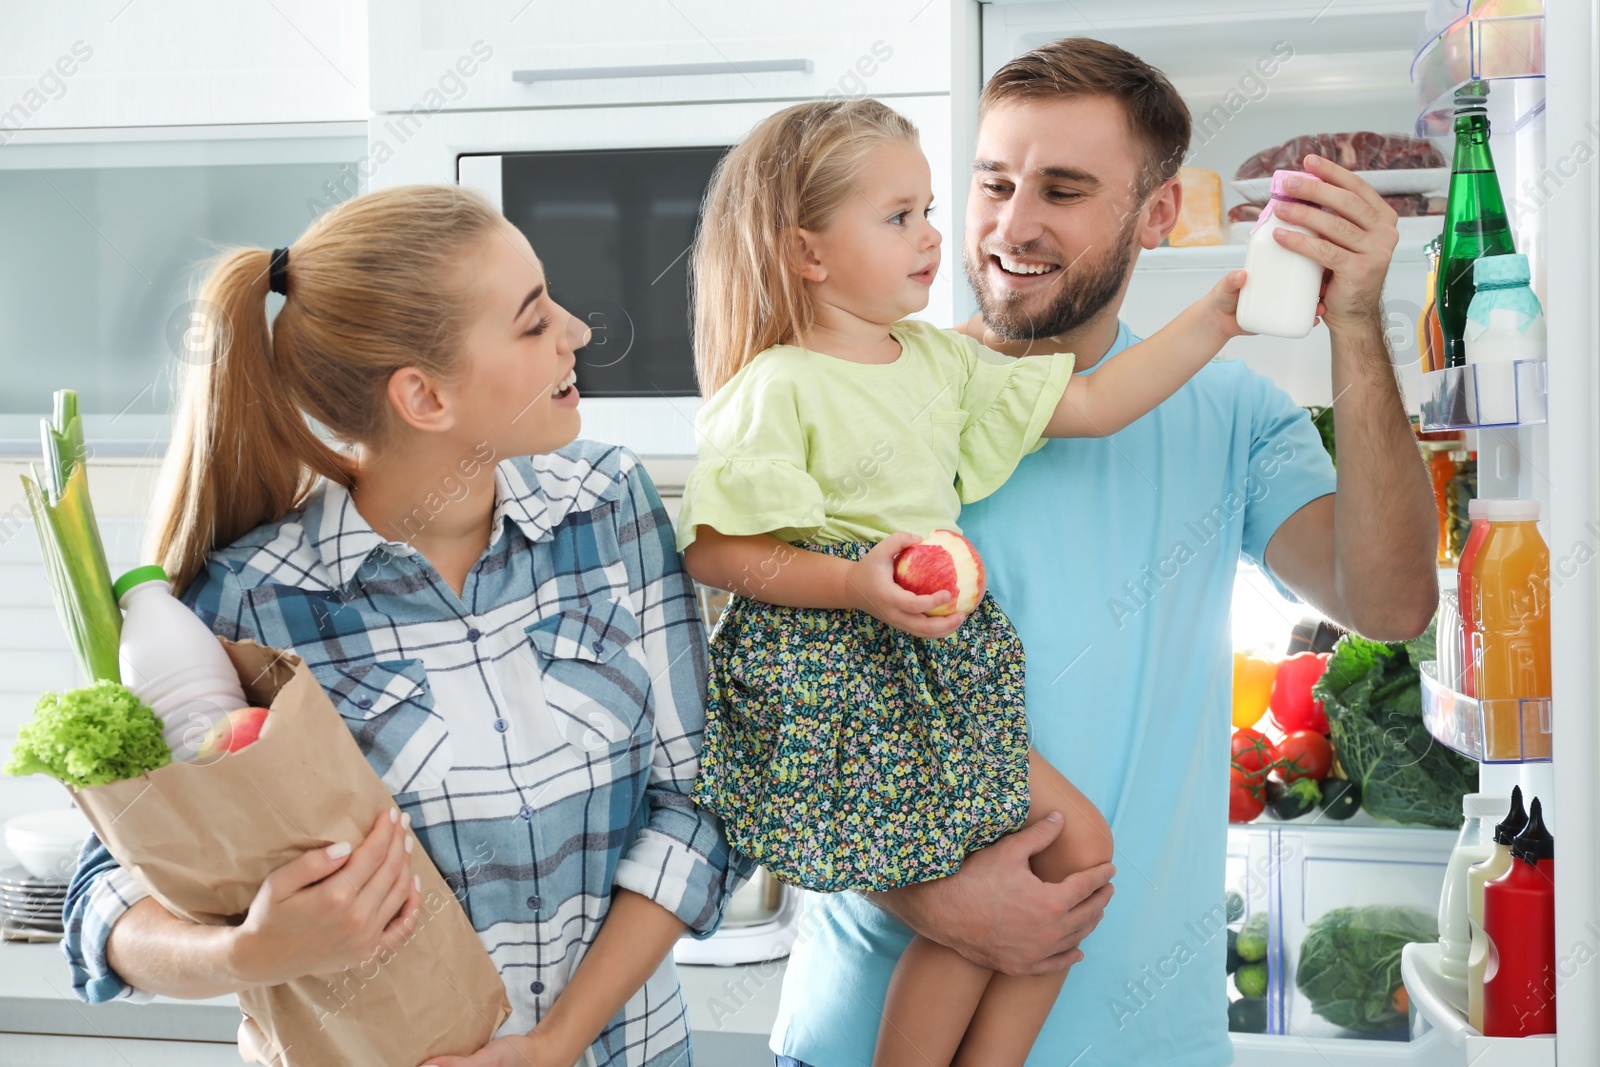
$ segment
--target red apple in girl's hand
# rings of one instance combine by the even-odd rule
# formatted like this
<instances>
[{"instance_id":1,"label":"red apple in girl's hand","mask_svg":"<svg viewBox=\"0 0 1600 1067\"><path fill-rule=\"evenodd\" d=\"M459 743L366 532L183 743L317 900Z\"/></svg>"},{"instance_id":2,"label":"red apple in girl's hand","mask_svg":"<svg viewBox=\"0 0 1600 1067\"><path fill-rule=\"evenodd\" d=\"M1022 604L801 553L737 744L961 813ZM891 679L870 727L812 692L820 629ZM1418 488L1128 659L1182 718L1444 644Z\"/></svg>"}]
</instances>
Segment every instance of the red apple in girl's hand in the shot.
<instances>
[{"instance_id":1,"label":"red apple in girl's hand","mask_svg":"<svg viewBox=\"0 0 1600 1067\"><path fill-rule=\"evenodd\" d=\"M225 753L235 752L255 742L258 738L269 709L258 707L247 707L233 710L210 728L198 752L197 759L206 759Z\"/></svg>"},{"instance_id":2,"label":"red apple in girl's hand","mask_svg":"<svg viewBox=\"0 0 1600 1067\"><path fill-rule=\"evenodd\" d=\"M896 557L894 575L896 582L912 593L926 595L948 589L953 599L924 613L930 616L941 616L959 612L964 614L972 612L983 597L986 586L984 565L974 546L964 537L952 531L940 529L932 532L920 542L905 549Z\"/></svg>"}]
</instances>

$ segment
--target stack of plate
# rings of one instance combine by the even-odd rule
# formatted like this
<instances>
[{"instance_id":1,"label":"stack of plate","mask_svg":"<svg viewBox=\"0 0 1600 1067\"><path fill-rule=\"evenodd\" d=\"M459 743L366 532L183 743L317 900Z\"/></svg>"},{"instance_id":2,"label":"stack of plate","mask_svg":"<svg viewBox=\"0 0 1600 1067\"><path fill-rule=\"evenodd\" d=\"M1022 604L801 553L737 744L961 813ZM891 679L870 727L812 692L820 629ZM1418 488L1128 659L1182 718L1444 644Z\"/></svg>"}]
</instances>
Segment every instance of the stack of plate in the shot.
<instances>
[{"instance_id":1,"label":"stack of plate","mask_svg":"<svg viewBox=\"0 0 1600 1067\"><path fill-rule=\"evenodd\" d=\"M21 936L31 940L59 939L63 934L62 913L68 886L66 882L36 878L22 867L0 868L0 925L7 936Z\"/></svg>"}]
</instances>

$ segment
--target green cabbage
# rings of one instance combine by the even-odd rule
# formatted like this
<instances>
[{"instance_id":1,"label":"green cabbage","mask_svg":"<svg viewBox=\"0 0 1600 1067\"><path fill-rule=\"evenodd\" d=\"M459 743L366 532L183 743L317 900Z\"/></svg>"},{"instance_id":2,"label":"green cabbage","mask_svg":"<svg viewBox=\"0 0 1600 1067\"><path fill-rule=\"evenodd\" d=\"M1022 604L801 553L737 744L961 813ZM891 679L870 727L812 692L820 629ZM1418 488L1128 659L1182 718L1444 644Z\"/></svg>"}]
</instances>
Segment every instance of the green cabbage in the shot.
<instances>
[{"instance_id":1,"label":"green cabbage","mask_svg":"<svg viewBox=\"0 0 1600 1067\"><path fill-rule=\"evenodd\" d=\"M1380 643L1350 633L1341 638L1312 694L1324 703L1336 752L1347 777L1359 785L1363 808L1376 817L1453 830L1461 824L1461 796L1476 790L1477 764L1435 740L1422 722L1419 662L1433 656L1434 638L1431 629L1412 643Z\"/></svg>"},{"instance_id":2,"label":"green cabbage","mask_svg":"<svg viewBox=\"0 0 1600 1067\"><path fill-rule=\"evenodd\" d=\"M1307 998L1314 1012L1330 1023L1358 1032L1375 1033L1394 1028L1406 1020L1406 1012L1395 1010L1395 993L1401 986L1401 949L1410 942L1433 942L1438 936L1435 916L1413 908L1383 906L1334 908L1310 925L1301 946L1296 981L1299 990Z\"/></svg>"},{"instance_id":3,"label":"green cabbage","mask_svg":"<svg viewBox=\"0 0 1600 1067\"><path fill-rule=\"evenodd\" d=\"M46 692L38 699L32 719L21 727L11 758L3 768L7 775L47 774L77 789L133 778L171 762L171 754L163 737L163 724L154 711L123 685L102 679L91 685L62 693Z\"/></svg>"}]
</instances>

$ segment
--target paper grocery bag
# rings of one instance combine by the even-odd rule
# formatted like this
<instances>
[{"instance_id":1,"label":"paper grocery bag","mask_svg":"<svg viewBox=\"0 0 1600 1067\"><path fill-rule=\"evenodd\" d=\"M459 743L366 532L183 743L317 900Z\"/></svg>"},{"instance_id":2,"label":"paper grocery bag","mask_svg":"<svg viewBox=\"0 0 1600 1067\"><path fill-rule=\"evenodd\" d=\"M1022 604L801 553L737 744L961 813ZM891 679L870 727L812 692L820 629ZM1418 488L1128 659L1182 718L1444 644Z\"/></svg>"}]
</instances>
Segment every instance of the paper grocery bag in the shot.
<instances>
[{"instance_id":1,"label":"paper grocery bag","mask_svg":"<svg viewBox=\"0 0 1600 1067\"><path fill-rule=\"evenodd\" d=\"M139 777L78 791L73 796L114 858L141 881L168 910L191 921L209 924L239 923L267 875L305 851L341 841L359 843L393 801L313 675L298 657L250 642L223 642L251 704L271 708L255 743L206 763L174 763ZM488 1043L511 1012L504 984L454 894L421 847L412 851L413 870L421 877L423 906L418 928L409 941L361 966L237 994L244 1015L239 1044L244 1060L279 1067L326 1067L335 1063L413 1067L438 1054L468 1055Z\"/></svg>"}]
</instances>

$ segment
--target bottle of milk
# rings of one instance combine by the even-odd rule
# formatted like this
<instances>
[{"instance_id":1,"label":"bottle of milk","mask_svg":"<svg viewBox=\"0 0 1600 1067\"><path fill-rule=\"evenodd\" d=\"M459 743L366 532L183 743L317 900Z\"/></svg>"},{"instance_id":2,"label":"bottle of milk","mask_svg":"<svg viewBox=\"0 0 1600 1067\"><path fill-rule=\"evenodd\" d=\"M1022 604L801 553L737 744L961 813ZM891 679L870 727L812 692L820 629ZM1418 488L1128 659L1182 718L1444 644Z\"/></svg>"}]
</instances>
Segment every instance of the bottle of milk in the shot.
<instances>
[{"instance_id":1,"label":"bottle of milk","mask_svg":"<svg viewBox=\"0 0 1600 1067\"><path fill-rule=\"evenodd\" d=\"M247 702L230 659L210 629L184 604L172 596L167 575L160 566L140 566L116 580L112 590L125 614L119 648L119 662L123 683L155 711L164 724L163 734L175 761L194 760L208 728Z\"/></svg>"},{"instance_id":2,"label":"bottle of milk","mask_svg":"<svg viewBox=\"0 0 1600 1067\"><path fill-rule=\"evenodd\" d=\"M1527 257L1518 253L1482 256L1474 262L1474 293L1468 309L1464 335L1466 365L1474 367L1477 386L1477 425L1500 425L1514 423L1519 419L1515 362L1546 358L1546 326L1539 301L1528 285L1530 275Z\"/></svg>"},{"instance_id":3,"label":"bottle of milk","mask_svg":"<svg viewBox=\"0 0 1600 1067\"><path fill-rule=\"evenodd\" d=\"M1279 228L1309 234L1305 227L1293 226L1277 217L1275 208L1284 203L1309 203L1292 196L1286 190L1286 182L1292 178L1305 182L1319 182L1319 178L1307 172L1279 170L1274 173L1271 184L1271 198L1252 229L1247 248L1244 268L1248 276L1239 298L1237 320L1241 328L1253 333L1292 338L1305 337L1314 325L1323 276L1323 265L1281 245L1272 233Z\"/></svg>"}]
</instances>

